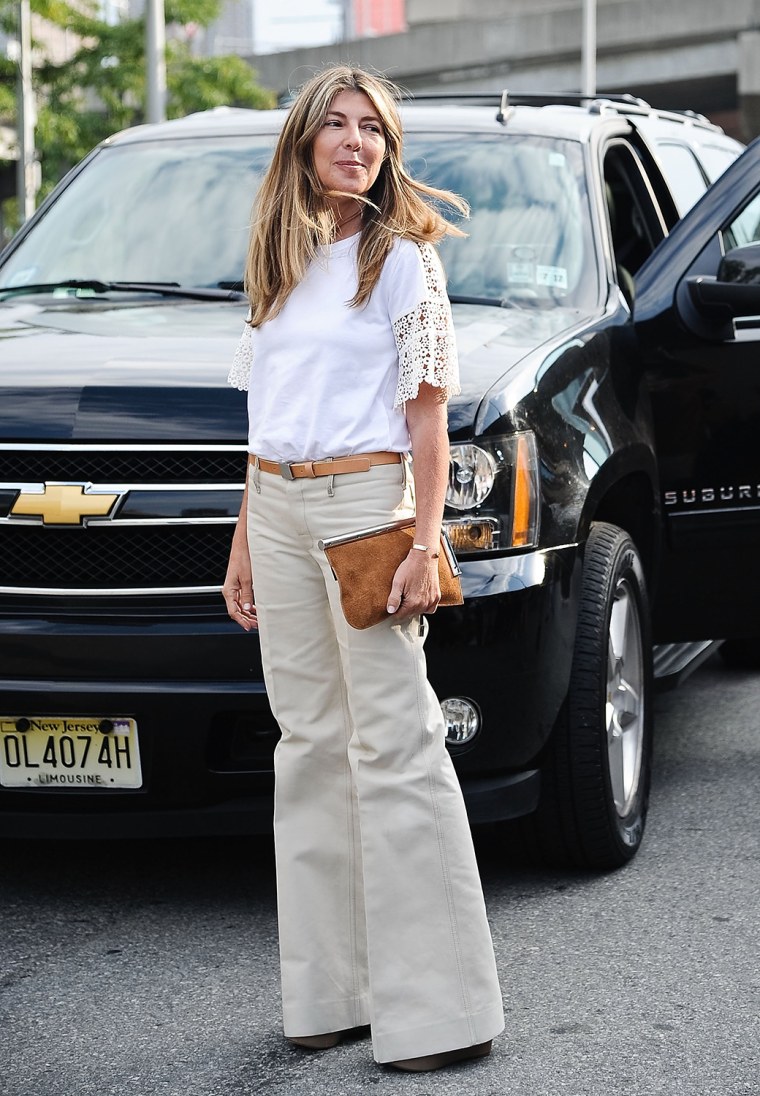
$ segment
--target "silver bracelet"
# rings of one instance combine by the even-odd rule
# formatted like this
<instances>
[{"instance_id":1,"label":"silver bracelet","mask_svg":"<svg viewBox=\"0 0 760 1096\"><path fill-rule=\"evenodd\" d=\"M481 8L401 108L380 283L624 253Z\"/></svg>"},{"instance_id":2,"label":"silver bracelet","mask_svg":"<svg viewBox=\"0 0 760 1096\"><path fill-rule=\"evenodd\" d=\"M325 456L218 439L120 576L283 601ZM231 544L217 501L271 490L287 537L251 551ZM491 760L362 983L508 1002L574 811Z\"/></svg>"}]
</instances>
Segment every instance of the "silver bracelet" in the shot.
<instances>
[{"instance_id":1,"label":"silver bracelet","mask_svg":"<svg viewBox=\"0 0 760 1096\"><path fill-rule=\"evenodd\" d=\"M412 545L412 549L420 551L427 553L429 550L429 546L421 544L415 543ZM431 552L430 557L431 559L435 560L439 558L439 552Z\"/></svg>"}]
</instances>

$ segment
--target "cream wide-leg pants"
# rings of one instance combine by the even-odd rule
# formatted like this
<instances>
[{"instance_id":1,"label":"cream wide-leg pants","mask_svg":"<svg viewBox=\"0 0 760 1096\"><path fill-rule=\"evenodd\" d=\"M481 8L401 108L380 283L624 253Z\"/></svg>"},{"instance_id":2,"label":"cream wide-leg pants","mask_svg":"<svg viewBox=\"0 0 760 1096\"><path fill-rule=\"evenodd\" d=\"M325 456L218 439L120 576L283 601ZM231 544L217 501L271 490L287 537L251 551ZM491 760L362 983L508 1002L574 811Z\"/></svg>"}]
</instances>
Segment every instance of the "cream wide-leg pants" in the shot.
<instances>
[{"instance_id":1,"label":"cream wide-leg pants","mask_svg":"<svg viewBox=\"0 0 760 1096\"><path fill-rule=\"evenodd\" d=\"M282 735L275 752L275 841L284 1030L287 1036L313 1035L371 1024L374 1054L380 1063L465 1047L489 1040L504 1028L502 1004L483 896L460 788L444 743L444 726L439 704L427 678L419 618L398 623L391 619L362 632L348 627L342 615L335 579L317 540L413 514L413 490L405 464L372 467L369 472L291 481L250 468L248 530L266 686Z\"/></svg>"}]
</instances>

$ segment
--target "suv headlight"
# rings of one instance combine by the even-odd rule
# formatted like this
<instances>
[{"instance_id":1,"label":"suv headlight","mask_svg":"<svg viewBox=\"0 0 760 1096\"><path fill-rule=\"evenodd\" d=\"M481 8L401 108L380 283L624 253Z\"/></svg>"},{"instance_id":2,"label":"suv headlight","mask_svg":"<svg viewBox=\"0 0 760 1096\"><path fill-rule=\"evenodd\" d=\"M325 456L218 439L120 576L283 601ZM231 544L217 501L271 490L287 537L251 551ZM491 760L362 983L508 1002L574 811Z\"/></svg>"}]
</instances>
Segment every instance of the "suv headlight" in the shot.
<instances>
[{"instance_id":1,"label":"suv headlight","mask_svg":"<svg viewBox=\"0 0 760 1096\"><path fill-rule=\"evenodd\" d=\"M477 443L462 443L451 445L449 479L445 507L467 516L444 515L444 525L457 553L478 552L529 547L536 544L538 539L539 485L536 439L532 431L508 436L482 439Z\"/></svg>"}]
</instances>

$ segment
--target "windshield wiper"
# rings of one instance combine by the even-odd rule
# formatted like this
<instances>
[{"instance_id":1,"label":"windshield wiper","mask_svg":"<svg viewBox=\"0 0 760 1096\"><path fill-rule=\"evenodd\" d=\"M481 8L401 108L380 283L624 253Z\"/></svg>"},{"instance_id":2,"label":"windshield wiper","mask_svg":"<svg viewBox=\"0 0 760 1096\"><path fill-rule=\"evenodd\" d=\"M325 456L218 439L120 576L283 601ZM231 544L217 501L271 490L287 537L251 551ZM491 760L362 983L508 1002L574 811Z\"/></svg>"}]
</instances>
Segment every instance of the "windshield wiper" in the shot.
<instances>
[{"instance_id":1,"label":"windshield wiper","mask_svg":"<svg viewBox=\"0 0 760 1096\"><path fill-rule=\"evenodd\" d=\"M245 294L230 287L200 287L185 286L172 282L106 282L96 279L69 279L56 282L31 284L20 286L0 287L0 298L39 293L50 293L58 289L86 290L99 294L114 292L155 293L162 296L201 300L246 300Z\"/></svg>"},{"instance_id":2,"label":"windshield wiper","mask_svg":"<svg viewBox=\"0 0 760 1096\"><path fill-rule=\"evenodd\" d=\"M449 296L450 303L484 305L505 308L514 307L513 302L503 298L474 296L460 295L453 294Z\"/></svg>"}]
</instances>

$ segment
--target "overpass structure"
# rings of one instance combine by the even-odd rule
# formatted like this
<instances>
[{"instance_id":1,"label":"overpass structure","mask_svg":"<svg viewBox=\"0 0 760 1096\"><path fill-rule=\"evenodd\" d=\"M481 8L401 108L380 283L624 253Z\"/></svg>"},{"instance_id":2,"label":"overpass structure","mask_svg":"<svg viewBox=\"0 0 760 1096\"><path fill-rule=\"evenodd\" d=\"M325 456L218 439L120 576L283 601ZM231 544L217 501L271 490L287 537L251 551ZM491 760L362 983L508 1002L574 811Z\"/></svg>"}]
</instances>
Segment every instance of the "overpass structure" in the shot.
<instances>
[{"instance_id":1,"label":"overpass structure","mask_svg":"<svg viewBox=\"0 0 760 1096\"><path fill-rule=\"evenodd\" d=\"M514 92L578 92L581 81L582 0L407 0L408 29L404 33L337 43L333 45L248 57L262 84L285 96L316 70L339 59L383 72L412 92L491 92L507 88ZM597 88L600 93L629 92L665 109L691 109L705 114L744 141L760 134L760 0L598 0L597 37Z\"/></svg>"}]
</instances>

